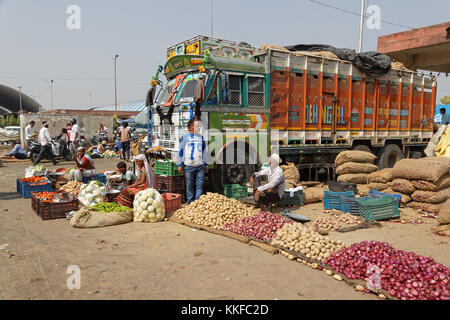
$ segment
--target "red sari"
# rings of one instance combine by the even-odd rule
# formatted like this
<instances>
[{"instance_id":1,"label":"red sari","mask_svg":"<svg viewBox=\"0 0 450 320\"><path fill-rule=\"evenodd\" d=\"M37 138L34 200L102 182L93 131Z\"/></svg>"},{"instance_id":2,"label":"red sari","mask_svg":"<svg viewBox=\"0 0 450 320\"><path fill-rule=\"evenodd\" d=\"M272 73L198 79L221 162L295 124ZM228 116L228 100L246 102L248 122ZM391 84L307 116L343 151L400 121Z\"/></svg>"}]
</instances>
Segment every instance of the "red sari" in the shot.
<instances>
[{"instance_id":1,"label":"red sari","mask_svg":"<svg viewBox=\"0 0 450 320\"><path fill-rule=\"evenodd\" d=\"M133 203L135 195L139 192L148 188L147 183L147 177L145 182L135 186L131 186L125 187L115 199L114 201L118 203L119 205L124 206L131 208L133 208ZM145 169L141 169L140 174L140 175L144 175L145 178L146 176Z\"/></svg>"}]
</instances>

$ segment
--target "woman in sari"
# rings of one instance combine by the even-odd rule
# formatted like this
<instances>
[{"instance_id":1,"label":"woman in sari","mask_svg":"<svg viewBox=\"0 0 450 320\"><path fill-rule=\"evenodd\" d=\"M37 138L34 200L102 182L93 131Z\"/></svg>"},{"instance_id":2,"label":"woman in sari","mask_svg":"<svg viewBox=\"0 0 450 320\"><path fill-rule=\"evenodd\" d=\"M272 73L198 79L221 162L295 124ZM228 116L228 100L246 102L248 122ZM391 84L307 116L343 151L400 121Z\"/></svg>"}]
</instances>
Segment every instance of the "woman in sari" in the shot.
<instances>
[{"instance_id":1,"label":"woman in sari","mask_svg":"<svg viewBox=\"0 0 450 320\"><path fill-rule=\"evenodd\" d=\"M154 174L152 169L146 158L142 153L135 158L136 168L135 174L138 178L134 183L124 188L120 193L114 200L120 205L132 208L135 195L139 192L148 188L152 188L154 184Z\"/></svg>"}]
</instances>

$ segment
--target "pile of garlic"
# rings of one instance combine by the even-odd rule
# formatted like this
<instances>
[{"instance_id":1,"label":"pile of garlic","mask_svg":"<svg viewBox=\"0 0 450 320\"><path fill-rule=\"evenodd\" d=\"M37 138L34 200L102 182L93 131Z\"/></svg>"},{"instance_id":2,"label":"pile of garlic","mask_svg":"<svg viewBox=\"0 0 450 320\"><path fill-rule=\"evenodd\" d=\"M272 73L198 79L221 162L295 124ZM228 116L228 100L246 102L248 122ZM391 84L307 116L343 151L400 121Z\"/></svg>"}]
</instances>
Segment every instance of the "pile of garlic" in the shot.
<instances>
[{"instance_id":1,"label":"pile of garlic","mask_svg":"<svg viewBox=\"0 0 450 320\"><path fill-rule=\"evenodd\" d=\"M250 216L254 214L253 209L238 201L216 193L207 193L206 195L202 195L199 199L185 207L176 211L174 215L177 217L192 223L217 229L223 229L224 225L228 223L232 223L246 216Z\"/></svg>"},{"instance_id":2,"label":"pile of garlic","mask_svg":"<svg viewBox=\"0 0 450 320\"><path fill-rule=\"evenodd\" d=\"M323 236L311 229L306 227L299 223L294 223L292 224L285 224L281 229L277 231L271 243L272 245L281 247L293 251L298 252L306 256L307 258L321 262L331 256L335 252L345 247L345 244L338 240L333 240L326 236Z\"/></svg>"}]
</instances>

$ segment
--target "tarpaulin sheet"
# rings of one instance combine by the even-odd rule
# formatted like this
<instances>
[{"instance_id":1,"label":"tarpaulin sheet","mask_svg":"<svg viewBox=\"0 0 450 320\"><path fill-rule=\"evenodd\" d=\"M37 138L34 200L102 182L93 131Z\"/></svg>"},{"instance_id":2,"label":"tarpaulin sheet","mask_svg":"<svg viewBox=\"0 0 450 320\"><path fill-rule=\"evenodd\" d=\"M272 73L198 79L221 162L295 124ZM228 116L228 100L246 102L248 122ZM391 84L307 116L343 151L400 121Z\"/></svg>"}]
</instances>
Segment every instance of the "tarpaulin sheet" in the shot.
<instances>
[{"instance_id":1,"label":"tarpaulin sheet","mask_svg":"<svg viewBox=\"0 0 450 320\"><path fill-rule=\"evenodd\" d=\"M447 126L447 128L435 149L435 155L439 157L450 157L450 147L449 149L450 143L450 126Z\"/></svg>"},{"instance_id":2,"label":"tarpaulin sheet","mask_svg":"<svg viewBox=\"0 0 450 320\"><path fill-rule=\"evenodd\" d=\"M286 46L287 49L291 51L305 51L309 52L324 51L329 51L335 54L339 59L349 61L351 62L362 71L369 75L374 77L381 76L387 73L391 70L391 58L385 54L373 51L358 53L352 49L340 48L336 48L332 46L319 44L296 44L298 45Z\"/></svg>"}]
</instances>

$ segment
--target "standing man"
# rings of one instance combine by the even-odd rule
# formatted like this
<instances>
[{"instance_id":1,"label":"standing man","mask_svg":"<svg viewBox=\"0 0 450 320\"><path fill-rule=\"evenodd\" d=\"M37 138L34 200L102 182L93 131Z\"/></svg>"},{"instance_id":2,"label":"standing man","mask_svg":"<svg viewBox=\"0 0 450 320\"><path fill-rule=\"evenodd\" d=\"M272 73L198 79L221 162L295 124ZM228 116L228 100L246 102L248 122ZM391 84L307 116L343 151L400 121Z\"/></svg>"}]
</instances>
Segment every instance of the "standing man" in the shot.
<instances>
[{"instance_id":1,"label":"standing man","mask_svg":"<svg viewBox=\"0 0 450 320\"><path fill-rule=\"evenodd\" d=\"M25 128L25 133L26 147L27 151L29 151L31 146L31 143L34 139L37 134L36 131L35 125L35 121L32 120Z\"/></svg>"},{"instance_id":2,"label":"standing man","mask_svg":"<svg viewBox=\"0 0 450 320\"><path fill-rule=\"evenodd\" d=\"M80 128L77 123L77 121L76 119L72 119L71 121L72 127L70 133L70 150L74 159L76 158L77 154L77 149L79 148L80 136Z\"/></svg>"},{"instance_id":3,"label":"standing man","mask_svg":"<svg viewBox=\"0 0 450 320\"><path fill-rule=\"evenodd\" d=\"M42 160L45 155L47 155L53 163L53 165L56 165L56 163L51 146L51 144L55 145L51 139L48 128L49 126L48 122L44 121L38 137L38 141L41 145L41 149L39 154L35 162L34 161L34 165L36 165Z\"/></svg>"},{"instance_id":4,"label":"standing man","mask_svg":"<svg viewBox=\"0 0 450 320\"><path fill-rule=\"evenodd\" d=\"M446 108L441 108L440 111L441 115L442 113L442 118L440 124L443 125L448 125L450 121L450 117L446 112Z\"/></svg>"},{"instance_id":5,"label":"standing man","mask_svg":"<svg viewBox=\"0 0 450 320\"><path fill-rule=\"evenodd\" d=\"M203 189L205 176L205 173L208 173L208 158L206 148L206 144L203 137L200 133L201 127L201 122L198 118L193 118L187 124L189 132L183 135L180 144L180 149L178 155L178 169L179 173L183 173L183 169L182 164L184 163L185 178L186 182L187 200L188 204L200 198L203 193Z\"/></svg>"},{"instance_id":6,"label":"standing man","mask_svg":"<svg viewBox=\"0 0 450 320\"><path fill-rule=\"evenodd\" d=\"M130 147L131 131L126 121L125 120L122 124L122 128L119 130L118 134L120 137L122 152L123 160L129 161L130 155Z\"/></svg>"}]
</instances>

